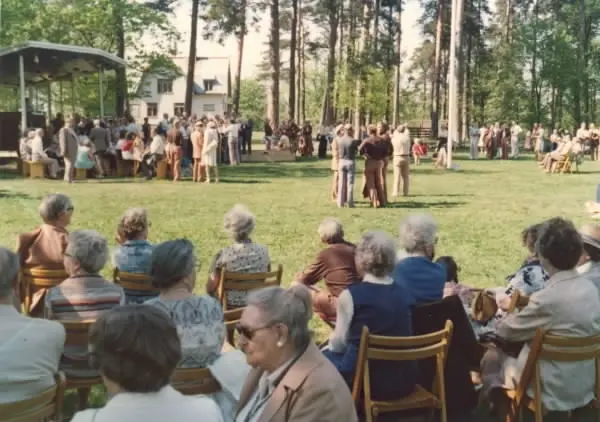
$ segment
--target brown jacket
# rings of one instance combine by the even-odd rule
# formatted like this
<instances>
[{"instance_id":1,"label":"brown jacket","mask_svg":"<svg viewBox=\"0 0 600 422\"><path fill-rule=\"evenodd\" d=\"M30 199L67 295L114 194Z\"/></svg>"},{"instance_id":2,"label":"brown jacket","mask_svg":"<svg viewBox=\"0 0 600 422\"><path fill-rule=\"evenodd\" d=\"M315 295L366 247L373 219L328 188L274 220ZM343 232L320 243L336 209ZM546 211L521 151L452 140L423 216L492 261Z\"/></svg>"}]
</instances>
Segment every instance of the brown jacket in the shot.
<instances>
[{"instance_id":1,"label":"brown jacket","mask_svg":"<svg viewBox=\"0 0 600 422\"><path fill-rule=\"evenodd\" d=\"M17 241L17 254L19 258L21 266L29 268L38 267L42 267L48 269L64 269L64 252L66 248L68 240L68 232L62 228L47 224L43 224L31 232L20 234ZM38 292L34 292L30 311L34 315L38 315L42 310L42 305L46 290L41 288ZM23 301L24 289L21 289L21 301Z\"/></svg>"},{"instance_id":2,"label":"brown jacket","mask_svg":"<svg viewBox=\"0 0 600 422\"><path fill-rule=\"evenodd\" d=\"M311 343L306 350L290 368L276 387L257 422L358 422L354 405L349 389L340 374L324 355L319 351L315 344ZM248 403L257 387L263 371L254 368L249 374L242 390L238 407L238 412Z\"/></svg>"}]
</instances>

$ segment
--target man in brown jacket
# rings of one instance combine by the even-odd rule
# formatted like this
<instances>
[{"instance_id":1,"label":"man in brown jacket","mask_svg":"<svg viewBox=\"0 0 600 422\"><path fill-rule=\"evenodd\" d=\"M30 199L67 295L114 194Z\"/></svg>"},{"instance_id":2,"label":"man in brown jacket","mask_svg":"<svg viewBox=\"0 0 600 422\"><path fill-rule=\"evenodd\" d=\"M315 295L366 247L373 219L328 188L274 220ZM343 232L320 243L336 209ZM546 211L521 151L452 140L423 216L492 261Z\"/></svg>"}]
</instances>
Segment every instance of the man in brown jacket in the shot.
<instances>
[{"instance_id":1,"label":"man in brown jacket","mask_svg":"<svg viewBox=\"0 0 600 422\"><path fill-rule=\"evenodd\" d=\"M75 127L76 123L74 118L69 118L63 128L59 132L59 140L60 154L64 157L65 165L65 171L64 180L69 183L73 181L74 164L77 158L78 141L79 141L78 137L75 131Z\"/></svg>"},{"instance_id":2,"label":"man in brown jacket","mask_svg":"<svg viewBox=\"0 0 600 422\"><path fill-rule=\"evenodd\" d=\"M308 286L311 290L313 311L326 321L336 322L337 299L340 293L351 284L360 281L355 264L355 245L344 241L344 233L342 225L336 218L326 218L319 226L318 231L321 241L328 246L319 253L313 263L303 272L296 275L296 282ZM328 291L322 291L313 285L323 279Z\"/></svg>"}]
</instances>

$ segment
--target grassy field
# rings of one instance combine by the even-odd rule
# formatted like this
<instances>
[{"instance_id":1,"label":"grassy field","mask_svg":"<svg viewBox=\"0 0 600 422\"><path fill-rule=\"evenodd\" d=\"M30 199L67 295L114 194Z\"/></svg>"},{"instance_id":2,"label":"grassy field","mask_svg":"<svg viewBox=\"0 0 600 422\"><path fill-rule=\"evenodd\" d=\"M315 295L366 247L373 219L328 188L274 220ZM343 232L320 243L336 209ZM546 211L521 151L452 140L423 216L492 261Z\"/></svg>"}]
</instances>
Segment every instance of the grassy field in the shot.
<instances>
[{"instance_id":1,"label":"grassy field","mask_svg":"<svg viewBox=\"0 0 600 422\"><path fill-rule=\"evenodd\" d=\"M392 202L389 208L374 210L358 195L361 178L357 178L356 196L359 200L355 209L338 209L330 200L330 179L329 161L308 160L282 164L246 164L235 168L221 167L222 183L215 185L199 185L187 180L180 182L122 179L92 180L66 185L61 182L24 180L8 172L0 173L0 244L13 248L18 233L34 228L39 222L37 207L43 195L60 191L71 196L76 208L71 229L89 228L104 233L113 247L117 220L126 208L136 206L148 208L152 224L150 239L154 243L184 236L193 241L201 264L197 290L203 292L209 264L214 254L230 242L222 230L222 216L235 203L246 204L257 216L257 226L252 239L268 246L274 264L283 263L285 284L310 261L321 248L316 231L317 226L324 217L335 216L343 222L348 240L357 241L366 230L383 229L396 236L400 220L409 213L427 212L435 217L440 226L437 255L453 255L461 268L462 283L482 287L502 284L505 277L517 268L524 256L519 237L520 230L529 224L555 216L571 217L578 225L586 220L582 204L594 197L600 168L597 163L585 162L577 175L546 175L528 156L516 161L470 161L460 154L457 158L458 171L435 170L429 161L413 169L411 195ZM315 328L319 337L326 336L327 330L315 321ZM391 172L387 179L391 185ZM107 265L105 275L111 271Z\"/></svg>"}]
</instances>

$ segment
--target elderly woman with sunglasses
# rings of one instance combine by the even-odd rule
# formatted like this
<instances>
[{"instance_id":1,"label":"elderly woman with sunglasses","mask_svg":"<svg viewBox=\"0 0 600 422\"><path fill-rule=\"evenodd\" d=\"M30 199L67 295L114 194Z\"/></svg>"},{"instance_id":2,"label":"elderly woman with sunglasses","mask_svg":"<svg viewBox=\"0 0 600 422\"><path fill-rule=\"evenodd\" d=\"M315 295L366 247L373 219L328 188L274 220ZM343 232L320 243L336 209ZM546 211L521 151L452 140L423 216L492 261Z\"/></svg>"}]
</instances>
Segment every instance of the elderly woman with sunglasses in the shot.
<instances>
[{"instance_id":1,"label":"elderly woman with sunglasses","mask_svg":"<svg viewBox=\"0 0 600 422\"><path fill-rule=\"evenodd\" d=\"M196 272L197 262L195 257L193 244L188 239L180 239L161 243L154 248L150 261L149 273L152 279L153 286L158 289L160 293L158 298L149 300L145 303L161 308L168 314L174 322L181 341L182 357L179 367L207 367L213 363L219 358L225 339L225 329L223 312L217 300L207 295L195 295L194 290L196 283Z\"/></svg>"},{"instance_id":2,"label":"elderly woman with sunglasses","mask_svg":"<svg viewBox=\"0 0 600 422\"><path fill-rule=\"evenodd\" d=\"M238 342L246 356L247 361L254 369L250 372L242 390L235 419L236 422L357 422L357 417L350 393L342 378L331 363L327 360L312 341L308 323L312 315L310 295L306 287L298 285L286 290L279 287L271 287L252 292L247 298L248 302L237 328L240 335Z\"/></svg>"}]
</instances>

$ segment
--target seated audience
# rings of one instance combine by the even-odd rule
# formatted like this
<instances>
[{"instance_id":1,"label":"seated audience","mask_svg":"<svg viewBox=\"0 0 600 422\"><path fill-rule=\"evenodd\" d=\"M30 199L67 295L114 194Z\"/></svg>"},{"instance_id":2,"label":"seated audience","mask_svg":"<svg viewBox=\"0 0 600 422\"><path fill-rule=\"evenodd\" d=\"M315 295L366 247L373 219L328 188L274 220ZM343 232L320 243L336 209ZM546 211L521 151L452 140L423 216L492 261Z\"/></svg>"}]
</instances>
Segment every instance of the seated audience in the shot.
<instances>
[{"instance_id":1,"label":"seated audience","mask_svg":"<svg viewBox=\"0 0 600 422\"><path fill-rule=\"evenodd\" d=\"M395 282L404 285L411 296L413 306L438 301L443 298L443 291L446 280L446 269L443 264L433 262L437 240L437 225L431 216L423 214L407 216L400 224L400 236L399 241L401 249L401 260L397 263L391 276Z\"/></svg>"},{"instance_id":2,"label":"seated audience","mask_svg":"<svg viewBox=\"0 0 600 422\"><path fill-rule=\"evenodd\" d=\"M353 283L359 281L355 263L355 245L345 241L342 224L336 218L327 218L319 225L318 232L322 243L328 246L317 255L316 260L303 272L296 275L296 282L310 286L312 299L313 311L322 318L331 321L335 321L336 317L337 299L341 292ZM327 291L321 291L313 285L322 280L326 283Z\"/></svg>"},{"instance_id":3,"label":"seated audience","mask_svg":"<svg viewBox=\"0 0 600 422\"><path fill-rule=\"evenodd\" d=\"M537 329L547 330L548 334L569 337L583 337L597 335L600 330L600 299L596 285L585 276L577 273L576 266L583 252L582 239L572 223L561 218L554 218L542 224L539 230L536 245L537 254L544 268L550 277L547 287L535 293L530 297L529 304L519 312L513 313L497 323L497 334L506 342L526 342L516 360L498 347L488 349L482 361L482 375L485 393L497 388L515 388L519 380L530 350L529 342L535 337ZM562 362L544 361L539 364L543 406L549 411L569 411L585 406L594 399L595 373L594 360L583 362Z\"/></svg>"},{"instance_id":4,"label":"seated audience","mask_svg":"<svg viewBox=\"0 0 600 422\"><path fill-rule=\"evenodd\" d=\"M589 224L582 227L579 231L583 241L583 253L577 268L578 273L585 275L600 289L600 225L594 224Z\"/></svg>"},{"instance_id":5,"label":"seated audience","mask_svg":"<svg viewBox=\"0 0 600 422\"><path fill-rule=\"evenodd\" d=\"M196 278L196 260L192 243L185 239L179 239L162 243L156 246L151 257L150 273L153 285L160 290L160 294L158 298L148 301L147 304L160 308L169 314L175 325L181 342L182 354L179 366L184 367L206 367L210 365L220 356L226 333L223 312L217 300L209 296L199 296L194 294Z\"/></svg>"},{"instance_id":6,"label":"seated audience","mask_svg":"<svg viewBox=\"0 0 600 422\"><path fill-rule=\"evenodd\" d=\"M385 336L412 336L412 321L409 297L403 285L395 283L390 276L396 261L395 245L393 239L384 232L370 232L363 235L356 248L356 265L360 274L364 274L362 282L351 285L340 294L338 301L337 324L329 339L329 349L324 352L345 379L351 386L354 378L363 326L367 326L371 334ZM417 376L416 362L402 362L372 361L369 365L373 398L378 400L395 399L405 396L413 392Z\"/></svg>"},{"instance_id":7,"label":"seated audience","mask_svg":"<svg viewBox=\"0 0 600 422\"><path fill-rule=\"evenodd\" d=\"M224 229L233 239L234 243L220 250L216 255L210 268L210 275L207 285L207 292L212 295L218 290L220 279L220 270L242 273L260 273L270 271L270 260L267 247L253 242L250 237L255 227L255 217L244 205L236 205L224 216ZM246 293L242 291L227 291L228 304L228 308L242 307L246 305Z\"/></svg>"},{"instance_id":8,"label":"seated audience","mask_svg":"<svg viewBox=\"0 0 600 422\"><path fill-rule=\"evenodd\" d=\"M94 168L96 165L95 157L94 156L93 145L89 138L85 137L80 141L79 146L77 152L77 159L75 163L75 169L84 169L88 170Z\"/></svg>"},{"instance_id":9,"label":"seated audience","mask_svg":"<svg viewBox=\"0 0 600 422\"><path fill-rule=\"evenodd\" d=\"M571 139L568 134L557 147L554 151L548 153L542 158L541 166L548 172L552 171L555 164L563 159L566 155L578 152L578 148L576 149L577 142Z\"/></svg>"},{"instance_id":10,"label":"seated audience","mask_svg":"<svg viewBox=\"0 0 600 422\"><path fill-rule=\"evenodd\" d=\"M31 161L32 157L32 148L31 141L35 133L31 131L29 132L25 132L19 141L19 157L24 161Z\"/></svg>"},{"instance_id":11,"label":"seated audience","mask_svg":"<svg viewBox=\"0 0 600 422\"><path fill-rule=\"evenodd\" d=\"M170 379L181 357L180 341L173 323L164 313L150 306L130 305L110 310L99 318L91 328L89 336L90 364L101 374L108 394L111 398L104 407L97 409L89 409L75 414L71 422L162 422L166 421L189 422L205 421L210 422L222 422L222 416L219 409L211 399L201 396L190 397L182 395L170 386Z\"/></svg>"},{"instance_id":12,"label":"seated audience","mask_svg":"<svg viewBox=\"0 0 600 422\"><path fill-rule=\"evenodd\" d=\"M40 162L47 166L49 175L53 179L57 178L57 174L59 167L59 165L57 160L48 156L44 150L43 139L44 133L43 129L39 128L35 130L33 138L31 140L31 153L32 155L31 160L34 162Z\"/></svg>"},{"instance_id":13,"label":"seated audience","mask_svg":"<svg viewBox=\"0 0 600 422\"><path fill-rule=\"evenodd\" d=\"M251 292L247 298L248 306L244 311L237 329L240 335L239 344L246 356L247 362L254 368L250 373L241 392L235 422L261 421L296 422L318 421L323 422L357 422L356 410L349 391L339 373L317 348L312 339L308 324L311 318L310 294L305 287L296 285L287 290L277 287L271 287Z\"/></svg>"},{"instance_id":14,"label":"seated audience","mask_svg":"<svg viewBox=\"0 0 600 422\"><path fill-rule=\"evenodd\" d=\"M64 260L66 270L70 277L56 287L49 289L45 299L45 316L50 319L74 321L94 320L107 310L125 304L125 295L122 288L104 279L99 273L107 262L109 253L106 239L98 233L92 230L79 230L70 234ZM95 376L95 372L90 370L86 362L87 350L82 350L78 347L67 346L61 364L61 369L65 371L68 376L79 377Z\"/></svg>"},{"instance_id":15,"label":"seated audience","mask_svg":"<svg viewBox=\"0 0 600 422\"><path fill-rule=\"evenodd\" d=\"M33 231L19 235L16 248L20 261L20 265L27 268L40 267L48 269L64 269L64 252L67 245L67 239L68 235L67 228L70 223L74 209L71 199L63 194L51 194L44 198L40 204L39 211L43 224ZM31 315L40 316L43 310L42 305L46 289L34 291L30 311ZM24 299L24 289L21 289L21 303Z\"/></svg>"},{"instance_id":16,"label":"seated audience","mask_svg":"<svg viewBox=\"0 0 600 422\"><path fill-rule=\"evenodd\" d=\"M54 377L58 370L59 361L62 353L65 337L65 330L59 323L42 319L35 319L20 315L18 310L14 306L14 299L18 294L18 284L20 268L19 259L17 255L5 248L0 248L0 375L0 404L24 400L35 396L46 389L52 387L55 381Z\"/></svg>"},{"instance_id":17,"label":"seated audience","mask_svg":"<svg viewBox=\"0 0 600 422\"><path fill-rule=\"evenodd\" d=\"M150 262L153 247L147 240L150 223L149 223L146 210L142 208L131 208L125 211L118 224L116 241L119 245L113 254L113 264L115 268L122 272L141 274L149 274ZM142 303L149 299L156 297L156 294L148 294L148 292L125 289L127 303Z\"/></svg>"}]
</instances>

